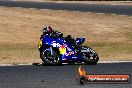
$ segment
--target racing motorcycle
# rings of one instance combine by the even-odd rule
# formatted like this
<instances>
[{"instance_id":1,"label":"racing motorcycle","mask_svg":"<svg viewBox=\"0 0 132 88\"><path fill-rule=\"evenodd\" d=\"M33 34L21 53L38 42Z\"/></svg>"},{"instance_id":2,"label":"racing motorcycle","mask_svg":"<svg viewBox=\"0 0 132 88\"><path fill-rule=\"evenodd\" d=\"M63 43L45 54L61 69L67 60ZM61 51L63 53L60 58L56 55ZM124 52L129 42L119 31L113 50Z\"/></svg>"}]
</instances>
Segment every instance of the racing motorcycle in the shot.
<instances>
[{"instance_id":1,"label":"racing motorcycle","mask_svg":"<svg viewBox=\"0 0 132 88\"><path fill-rule=\"evenodd\" d=\"M44 36L40 38L39 46L38 46L40 53L40 57L44 63L48 64L49 65L61 65L63 63L84 63L92 65L94 65L98 62L99 58L98 54L91 48L86 46L81 45L84 43L85 39L85 38L80 37L75 39L75 43L76 43L78 47L79 45L79 50L77 50L69 41L68 43L67 37L63 37L63 35L58 35L55 33L51 35L42 35Z\"/></svg>"}]
</instances>

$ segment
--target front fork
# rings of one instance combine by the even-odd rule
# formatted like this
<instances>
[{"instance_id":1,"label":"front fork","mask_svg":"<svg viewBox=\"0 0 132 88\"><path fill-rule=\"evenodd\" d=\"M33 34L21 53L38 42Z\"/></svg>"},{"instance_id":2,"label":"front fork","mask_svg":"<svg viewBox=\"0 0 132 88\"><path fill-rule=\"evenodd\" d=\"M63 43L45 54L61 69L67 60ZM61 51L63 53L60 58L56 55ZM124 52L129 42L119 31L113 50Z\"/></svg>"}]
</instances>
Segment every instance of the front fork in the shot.
<instances>
[{"instance_id":1,"label":"front fork","mask_svg":"<svg viewBox=\"0 0 132 88\"><path fill-rule=\"evenodd\" d=\"M51 46L50 49L51 55L53 55L53 50Z\"/></svg>"}]
</instances>

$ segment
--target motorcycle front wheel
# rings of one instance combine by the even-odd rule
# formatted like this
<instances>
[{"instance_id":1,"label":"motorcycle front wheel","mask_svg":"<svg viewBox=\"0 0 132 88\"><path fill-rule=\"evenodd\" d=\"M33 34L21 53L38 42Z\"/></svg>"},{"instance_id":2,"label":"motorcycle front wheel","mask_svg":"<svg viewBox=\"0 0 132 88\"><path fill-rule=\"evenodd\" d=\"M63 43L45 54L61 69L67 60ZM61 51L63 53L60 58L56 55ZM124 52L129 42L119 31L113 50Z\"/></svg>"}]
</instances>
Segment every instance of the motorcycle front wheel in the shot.
<instances>
[{"instance_id":1,"label":"motorcycle front wheel","mask_svg":"<svg viewBox=\"0 0 132 88\"><path fill-rule=\"evenodd\" d=\"M82 47L88 50L88 52L85 52L81 53L83 54L84 61L86 64L93 65L97 64L98 60L99 60L99 56L98 55L92 48L85 46Z\"/></svg>"},{"instance_id":2,"label":"motorcycle front wheel","mask_svg":"<svg viewBox=\"0 0 132 88\"><path fill-rule=\"evenodd\" d=\"M50 51L46 49L45 50L41 50L40 53L40 57L44 63L46 63L48 65L60 65L61 64L60 60L60 56L59 56L58 52L56 52L53 48L52 53L51 55L51 51Z\"/></svg>"}]
</instances>

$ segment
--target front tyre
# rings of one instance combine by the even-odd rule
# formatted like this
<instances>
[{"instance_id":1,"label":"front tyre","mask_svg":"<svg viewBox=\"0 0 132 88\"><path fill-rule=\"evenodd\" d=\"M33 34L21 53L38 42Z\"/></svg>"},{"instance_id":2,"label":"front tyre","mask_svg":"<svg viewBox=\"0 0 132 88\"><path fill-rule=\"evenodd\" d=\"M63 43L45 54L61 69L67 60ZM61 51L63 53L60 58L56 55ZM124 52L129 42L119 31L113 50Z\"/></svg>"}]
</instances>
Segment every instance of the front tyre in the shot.
<instances>
[{"instance_id":1,"label":"front tyre","mask_svg":"<svg viewBox=\"0 0 132 88\"><path fill-rule=\"evenodd\" d=\"M52 52L52 53L51 55L51 51L50 51L47 49L43 50L41 50L40 53L40 57L44 63L48 64L49 65L60 65L61 64L60 59L59 53L53 49Z\"/></svg>"},{"instance_id":2,"label":"front tyre","mask_svg":"<svg viewBox=\"0 0 132 88\"><path fill-rule=\"evenodd\" d=\"M88 50L88 52L84 52L82 53L83 55L84 61L86 64L93 65L97 64L98 60L99 60L99 56L98 55L92 48L88 47L84 46L86 47L82 47Z\"/></svg>"}]
</instances>

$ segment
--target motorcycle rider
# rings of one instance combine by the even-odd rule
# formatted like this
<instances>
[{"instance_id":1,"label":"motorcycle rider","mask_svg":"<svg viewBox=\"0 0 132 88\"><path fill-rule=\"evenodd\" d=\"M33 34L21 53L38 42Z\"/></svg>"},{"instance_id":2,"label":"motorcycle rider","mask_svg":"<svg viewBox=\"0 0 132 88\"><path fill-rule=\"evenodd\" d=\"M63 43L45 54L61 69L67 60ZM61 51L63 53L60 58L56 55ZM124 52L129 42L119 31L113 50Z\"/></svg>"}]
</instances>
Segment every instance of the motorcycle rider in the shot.
<instances>
[{"instance_id":1,"label":"motorcycle rider","mask_svg":"<svg viewBox=\"0 0 132 88\"><path fill-rule=\"evenodd\" d=\"M44 36L49 35L51 37L57 37L55 38L59 37L63 37L63 33L58 31L54 31L49 25L47 28L46 26L43 30L42 29L43 33L40 38L41 40Z\"/></svg>"},{"instance_id":2,"label":"motorcycle rider","mask_svg":"<svg viewBox=\"0 0 132 88\"><path fill-rule=\"evenodd\" d=\"M41 39L43 39L44 36L49 35L54 31L50 26L43 28L42 33L43 31L43 33L40 38Z\"/></svg>"},{"instance_id":3,"label":"motorcycle rider","mask_svg":"<svg viewBox=\"0 0 132 88\"><path fill-rule=\"evenodd\" d=\"M43 39L44 36L49 35L51 37L58 38L59 37L63 37L63 33L58 31L54 31L49 25L48 27L46 27L43 29L43 33L40 38L41 39ZM68 35L65 39L64 37L65 41L66 41L72 45L75 49L75 53L77 53L81 51L80 46L76 44L76 43L75 39L70 36L72 35Z\"/></svg>"},{"instance_id":4,"label":"motorcycle rider","mask_svg":"<svg viewBox=\"0 0 132 88\"><path fill-rule=\"evenodd\" d=\"M70 36L72 35L68 35L65 39L66 41L72 45L75 49L75 50L76 53L80 53L81 51L81 47L80 46L76 44L76 40L75 39Z\"/></svg>"}]
</instances>

